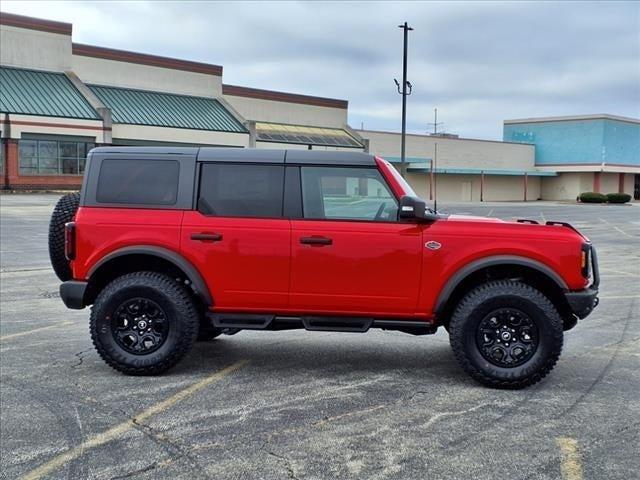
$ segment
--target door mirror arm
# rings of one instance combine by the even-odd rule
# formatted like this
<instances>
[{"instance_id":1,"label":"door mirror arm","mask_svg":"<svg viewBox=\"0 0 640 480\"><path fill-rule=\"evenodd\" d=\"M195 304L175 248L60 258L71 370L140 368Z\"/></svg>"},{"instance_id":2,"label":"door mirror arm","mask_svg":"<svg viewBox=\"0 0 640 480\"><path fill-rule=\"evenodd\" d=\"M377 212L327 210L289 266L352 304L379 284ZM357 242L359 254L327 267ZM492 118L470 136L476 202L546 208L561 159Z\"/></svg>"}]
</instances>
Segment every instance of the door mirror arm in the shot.
<instances>
[{"instance_id":1,"label":"door mirror arm","mask_svg":"<svg viewBox=\"0 0 640 480\"><path fill-rule=\"evenodd\" d=\"M415 220L421 223L430 223L436 221L439 217L437 213L428 209L425 201L418 197L406 195L400 199L399 215L399 219L404 220Z\"/></svg>"}]
</instances>

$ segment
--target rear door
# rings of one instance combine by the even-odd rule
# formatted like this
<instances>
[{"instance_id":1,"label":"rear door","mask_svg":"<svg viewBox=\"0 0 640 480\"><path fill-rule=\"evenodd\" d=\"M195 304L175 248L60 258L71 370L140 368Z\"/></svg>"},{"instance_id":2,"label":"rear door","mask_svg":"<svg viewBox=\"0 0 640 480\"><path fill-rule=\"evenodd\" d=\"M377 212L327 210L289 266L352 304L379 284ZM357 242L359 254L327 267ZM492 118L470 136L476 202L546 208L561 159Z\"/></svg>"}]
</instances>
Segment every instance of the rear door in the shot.
<instances>
[{"instance_id":1,"label":"rear door","mask_svg":"<svg viewBox=\"0 0 640 480\"><path fill-rule=\"evenodd\" d=\"M303 219L292 220L291 248L292 252L290 308L297 311L333 314L377 315L412 315L415 311L420 281L422 229L419 225L398 222L398 202L378 170L374 167L300 166L302 193Z\"/></svg>"},{"instance_id":2,"label":"rear door","mask_svg":"<svg viewBox=\"0 0 640 480\"><path fill-rule=\"evenodd\" d=\"M212 294L215 311L275 311L287 307L288 299L290 256L290 221L283 218L284 164L278 164L230 162L209 162L200 164L199 186L196 211L188 211L184 214L181 243L184 256L198 266L206 281Z\"/></svg>"}]
</instances>

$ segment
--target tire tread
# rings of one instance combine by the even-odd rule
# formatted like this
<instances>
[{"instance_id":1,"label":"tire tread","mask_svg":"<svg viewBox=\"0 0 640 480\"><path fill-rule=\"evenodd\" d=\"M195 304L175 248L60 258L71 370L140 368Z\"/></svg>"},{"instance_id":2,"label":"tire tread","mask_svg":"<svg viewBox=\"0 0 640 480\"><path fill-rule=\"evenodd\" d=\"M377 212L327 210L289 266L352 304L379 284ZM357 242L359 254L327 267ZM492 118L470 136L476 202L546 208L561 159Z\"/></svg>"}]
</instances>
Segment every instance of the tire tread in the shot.
<instances>
[{"instance_id":1,"label":"tire tread","mask_svg":"<svg viewBox=\"0 0 640 480\"><path fill-rule=\"evenodd\" d=\"M126 374L138 376L145 375L156 375L164 372L173 366L185 356L193 345L198 334L199 324L199 316L191 296L184 286L163 274L150 271L143 271L126 274L117 278L107 285L100 293L91 309L90 324L90 331L93 344L101 358L114 369ZM153 365L142 367L135 367L128 365L113 358L102 345L98 338L97 329L97 314L113 294L122 288L141 286L155 288L163 292L174 305L184 324L184 334L178 339L176 344L167 357L161 361Z\"/></svg>"},{"instance_id":2,"label":"tire tread","mask_svg":"<svg viewBox=\"0 0 640 480\"><path fill-rule=\"evenodd\" d=\"M542 380L555 366L561 353L563 344L563 322L551 301L542 293L528 284L506 280L497 280L488 282L470 291L461 301L455 309L450 322L450 342L456 359L462 368L473 378L483 384L493 388L506 389L519 389L530 386ZM504 293L513 294L526 298L536 304L539 309L543 312L550 324L552 335L552 353L535 373L518 380L503 380L494 378L474 366L465 352L463 330L465 326L465 321L472 313L475 308L488 299Z\"/></svg>"},{"instance_id":3,"label":"tire tread","mask_svg":"<svg viewBox=\"0 0 640 480\"><path fill-rule=\"evenodd\" d=\"M79 207L80 197L80 193L70 193L61 197L58 201L52 213L49 225L48 244L50 260L53 269L57 277L62 281L66 281L71 279L73 274L68 260L65 255L65 224L73 220Z\"/></svg>"}]
</instances>

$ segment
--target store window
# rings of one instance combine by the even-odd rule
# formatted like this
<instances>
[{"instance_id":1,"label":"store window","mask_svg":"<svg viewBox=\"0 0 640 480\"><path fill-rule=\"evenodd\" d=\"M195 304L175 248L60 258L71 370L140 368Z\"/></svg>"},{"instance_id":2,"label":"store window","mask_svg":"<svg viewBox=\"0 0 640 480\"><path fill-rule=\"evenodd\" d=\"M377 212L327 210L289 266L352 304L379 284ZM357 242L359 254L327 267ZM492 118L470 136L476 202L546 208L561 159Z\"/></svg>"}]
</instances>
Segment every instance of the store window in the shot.
<instances>
[{"instance_id":1,"label":"store window","mask_svg":"<svg viewBox=\"0 0 640 480\"><path fill-rule=\"evenodd\" d=\"M21 175L80 175L84 173L86 154L96 145L92 142L85 141L54 139L20 139L19 144L19 170Z\"/></svg>"}]
</instances>

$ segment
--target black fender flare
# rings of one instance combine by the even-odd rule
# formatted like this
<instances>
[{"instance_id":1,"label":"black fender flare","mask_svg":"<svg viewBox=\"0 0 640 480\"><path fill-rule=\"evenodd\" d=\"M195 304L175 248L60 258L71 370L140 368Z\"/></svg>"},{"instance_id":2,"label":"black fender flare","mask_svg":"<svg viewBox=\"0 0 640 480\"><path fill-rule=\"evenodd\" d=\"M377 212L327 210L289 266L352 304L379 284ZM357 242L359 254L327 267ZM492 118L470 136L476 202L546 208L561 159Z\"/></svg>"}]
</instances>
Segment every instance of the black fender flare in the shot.
<instances>
[{"instance_id":1,"label":"black fender flare","mask_svg":"<svg viewBox=\"0 0 640 480\"><path fill-rule=\"evenodd\" d=\"M184 272L190 281L195 294L208 306L213 305L213 301L206 283L201 275L195 266L181 255L171 250L161 247L149 245L135 245L121 248L109 253L93 265L89 271L87 276L89 280L99 269L111 261L118 258L128 255L145 255L154 256L170 262Z\"/></svg>"},{"instance_id":2,"label":"black fender flare","mask_svg":"<svg viewBox=\"0 0 640 480\"><path fill-rule=\"evenodd\" d=\"M441 313L444 306L451 295L462 281L470 275L482 269L493 266L502 265L515 265L524 266L535 270L543 274L548 277L556 283L558 287L564 291L568 291L568 286L561 276L548 266L536 260L526 257L511 255L500 255L496 256L490 256L473 261L460 268L447 282L440 292L437 298L434 310L436 314Z\"/></svg>"}]
</instances>

